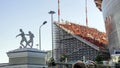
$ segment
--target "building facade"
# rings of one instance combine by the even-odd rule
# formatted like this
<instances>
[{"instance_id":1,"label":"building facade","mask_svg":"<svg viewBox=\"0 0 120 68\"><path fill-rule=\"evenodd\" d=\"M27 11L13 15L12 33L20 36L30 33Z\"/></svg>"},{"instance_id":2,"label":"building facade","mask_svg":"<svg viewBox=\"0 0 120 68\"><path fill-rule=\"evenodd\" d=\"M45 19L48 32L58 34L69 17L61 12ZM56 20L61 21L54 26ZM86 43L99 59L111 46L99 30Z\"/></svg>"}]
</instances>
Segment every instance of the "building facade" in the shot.
<instances>
[{"instance_id":1,"label":"building facade","mask_svg":"<svg viewBox=\"0 0 120 68\"><path fill-rule=\"evenodd\" d=\"M118 54L119 50L120 52L120 6L119 8L120 4L120 0L95 0L96 5L103 13L104 23L105 21L106 32L108 36L109 45L108 43L109 47L109 49L111 54L115 54L116 50ZM99 7L100 6L102 7Z\"/></svg>"},{"instance_id":2,"label":"building facade","mask_svg":"<svg viewBox=\"0 0 120 68\"><path fill-rule=\"evenodd\" d=\"M71 62L69 61L85 60L95 60L96 56L99 54L105 58L103 59L109 58L109 53L106 47L107 45L106 35L104 33L100 32L93 28L88 28L90 27L83 26L76 24L68 22L62 23L55 22L54 25L54 33L53 31L54 37L53 39L54 43L54 55L55 55L54 57L57 62L59 62L61 57L64 55L68 56L67 57L67 61ZM94 36L92 35L96 35L96 37ZM98 34L100 35L97 35ZM99 40L101 41L98 41Z\"/></svg>"}]
</instances>

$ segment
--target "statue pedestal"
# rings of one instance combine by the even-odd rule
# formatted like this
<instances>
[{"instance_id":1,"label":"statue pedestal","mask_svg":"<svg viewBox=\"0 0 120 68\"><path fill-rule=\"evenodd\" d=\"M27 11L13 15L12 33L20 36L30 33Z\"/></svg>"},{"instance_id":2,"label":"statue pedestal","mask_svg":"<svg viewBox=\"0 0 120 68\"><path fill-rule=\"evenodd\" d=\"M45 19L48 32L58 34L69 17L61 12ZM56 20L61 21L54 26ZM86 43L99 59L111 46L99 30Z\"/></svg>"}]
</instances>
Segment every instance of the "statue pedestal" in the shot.
<instances>
[{"instance_id":1,"label":"statue pedestal","mask_svg":"<svg viewBox=\"0 0 120 68\"><path fill-rule=\"evenodd\" d=\"M22 49L18 49L11 51L7 52L7 54L9 58L9 62L10 66L18 67L25 68L35 68L39 67L40 68L45 67L45 62L46 64L45 59L45 57L47 53L47 52L37 50L39 49L29 48L20 48Z\"/></svg>"}]
</instances>

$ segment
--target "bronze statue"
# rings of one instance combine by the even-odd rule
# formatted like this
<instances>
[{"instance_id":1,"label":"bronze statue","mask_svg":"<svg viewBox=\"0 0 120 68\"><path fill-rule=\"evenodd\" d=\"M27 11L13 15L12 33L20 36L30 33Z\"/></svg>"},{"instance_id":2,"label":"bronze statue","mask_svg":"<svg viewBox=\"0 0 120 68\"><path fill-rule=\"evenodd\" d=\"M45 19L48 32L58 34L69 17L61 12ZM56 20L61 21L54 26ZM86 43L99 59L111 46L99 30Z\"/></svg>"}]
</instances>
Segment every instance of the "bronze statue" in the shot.
<instances>
[{"instance_id":1,"label":"bronze statue","mask_svg":"<svg viewBox=\"0 0 120 68\"><path fill-rule=\"evenodd\" d=\"M27 43L27 40L24 33L22 29L20 29L20 32L22 32L15 37L21 36L22 39L21 39L20 43L24 49L25 47L23 43L23 42ZM27 44L26 43L26 45L27 45Z\"/></svg>"},{"instance_id":2,"label":"bronze statue","mask_svg":"<svg viewBox=\"0 0 120 68\"><path fill-rule=\"evenodd\" d=\"M22 40L21 38L20 44L23 45L19 47L22 48L27 48L27 46L30 46L32 49L33 45L33 41L34 35L30 30L28 33L29 34L25 34L21 28L20 31L20 32L22 32L15 37L21 36ZM29 38L28 42L26 38L25 35L29 36L30 40ZM25 41L26 45L22 43L24 43ZM31 42L31 46L30 44Z\"/></svg>"},{"instance_id":3,"label":"bronze statue","mask_svg":"<svg viewBox=\"0 0 120 68\"><path fill-rule=\"evenodd\" d=\"M29 30L28 34L25 35L28 35L30 39L28 41L26 46L25 46L26 48L28 44L32 49L33 45L33 40L34 36L32 32L30 31ZM30 44L31 42L31 46Z\"/></svg>"}]
</instances>

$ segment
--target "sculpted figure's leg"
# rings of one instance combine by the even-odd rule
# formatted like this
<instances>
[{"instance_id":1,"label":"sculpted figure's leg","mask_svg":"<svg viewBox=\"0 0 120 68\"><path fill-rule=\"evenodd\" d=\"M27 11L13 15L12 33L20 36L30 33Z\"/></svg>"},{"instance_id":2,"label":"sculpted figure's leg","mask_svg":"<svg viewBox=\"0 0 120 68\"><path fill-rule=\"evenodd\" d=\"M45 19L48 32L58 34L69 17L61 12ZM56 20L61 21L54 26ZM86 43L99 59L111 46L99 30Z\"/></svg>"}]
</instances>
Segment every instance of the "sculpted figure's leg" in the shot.
<instances>
[{"instance_id":1,"label":"sculpted figure's leg","mask_svg":"<svg viewBox=\"0 0 120 68\"><path fill-rule=\"evenodd\" d=\"M27 48L27 46L29 43L30 42L25 39L26 46L24 47Z\"/></svg>"},{"instance_id":2,"label":"sculpted figure's leg","mask_svg":"<svg viewBox=\"0 0 120 68\"><path fill-rule=\"evenodd\" d=\"M25 39L25 44L26 42L25 48L27 48L28 42L30 42Z\"/></svg>"},{"instance_id":3,"label":"sculpted figure's leg","mask_svg":"<svg viewBox=\"0 0 120 68\"><path fill-rule=\"evenodd\" d=\"M31 49L33 46L33 41L31 41Z\"/></svg>"},{"instance_id":4,"label":"sculpted figure's leg","mask_svg":"<svg viewBox=\"0 0 120 68\"><path fill-rule=\"evenodd\" d=\"M23 47L24 48L26 47L23 45L23 41L22 39L20 43Z\"/></svg>"},{"instance_id":5,"label":"sculpted figure's leg","mask_svg":"<svg viewBox=\"0 0 120 68\"><path fill-rule=\"evenodd\" d=\"M29 46L31 47L30 44L31 41L28 41L26 47Z\"/></svg>"},{"instance_id":6,"label":"sculpted figure's leg","mask_svg":"<svg viewBox=\"0 0 120 68\"><path fill-rule=\"evenodd\" d=\"M26 42L26 44L25 48L27 48L28 42Z\"/></svg>"}]
</instances>

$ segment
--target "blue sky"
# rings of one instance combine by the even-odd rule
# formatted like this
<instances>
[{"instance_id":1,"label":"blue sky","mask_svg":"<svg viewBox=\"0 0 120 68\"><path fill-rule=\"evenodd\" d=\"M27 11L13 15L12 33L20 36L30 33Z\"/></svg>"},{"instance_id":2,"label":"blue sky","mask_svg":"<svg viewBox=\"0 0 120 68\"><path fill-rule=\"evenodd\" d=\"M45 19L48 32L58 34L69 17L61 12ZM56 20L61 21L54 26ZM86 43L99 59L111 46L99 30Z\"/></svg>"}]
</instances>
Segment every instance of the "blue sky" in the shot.
<instances>
[{"instance_id":1,"label":"blue sky","mask_svg":"<svg viewBox=\"0 0 120 68\"><path fill-rule=\"evenodd\" d=\"M51 19L49 14L47 13L51 10L57 11L56 12L56 14L54 14L54 20L56 21L58 20L57 9L58 11L57 4L57 0L0 0L0 36L0 63L3 63L8 62L8 58L6 54L8 51L16 49L21 45L19 43L21 39L22 38L18 37L16 39L16 35L20 33L19 30L21 27L25 33L29 33L27 32L30 31L35 34L34 43L34 48L37 48L36 44L40 43L39 42L38 40L39 34L39 26L44 22L42 21L47 21L47 25L46 23L43 27L42 25L41 32L42 39L41 37L42 46L42 50L51 50ZM77 23L78 24L85 25L85 0L60 0L61 19ZM88 26L91 27L96 28L99 30L103 32L105 32L103 19L102 14L96 7L94 3L94 0L88 0Z\"/></svg>"}]
</instances>

